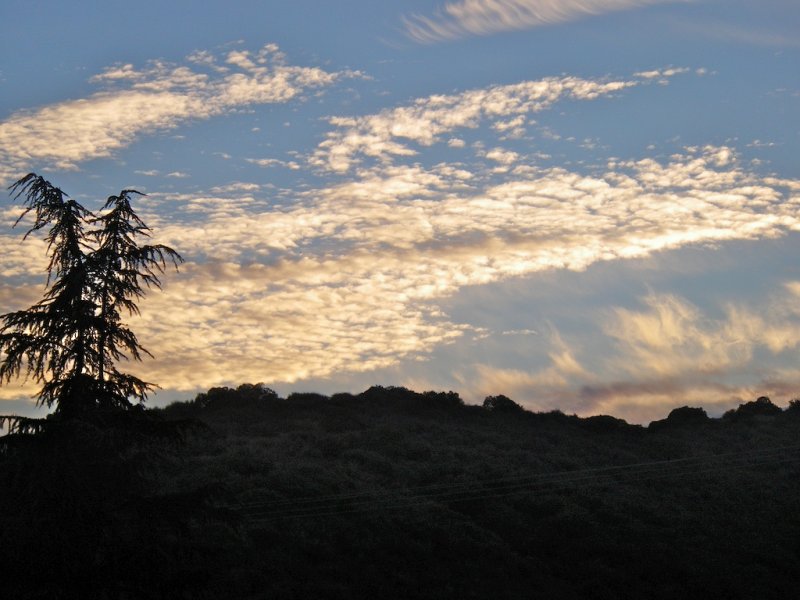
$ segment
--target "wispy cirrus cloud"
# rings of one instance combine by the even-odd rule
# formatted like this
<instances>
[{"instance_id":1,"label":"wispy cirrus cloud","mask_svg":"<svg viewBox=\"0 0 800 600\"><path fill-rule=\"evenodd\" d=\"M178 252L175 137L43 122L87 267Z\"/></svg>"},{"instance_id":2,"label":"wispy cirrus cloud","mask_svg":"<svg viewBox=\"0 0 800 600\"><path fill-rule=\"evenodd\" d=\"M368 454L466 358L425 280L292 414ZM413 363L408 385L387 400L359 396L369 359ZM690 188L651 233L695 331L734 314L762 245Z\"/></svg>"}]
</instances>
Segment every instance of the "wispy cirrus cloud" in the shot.
<instances>
[{"instance_id":1,"label":"wispy cirrus cloud","mask_svg":"<svg viewBox=\"0 0 800 600\"><path fill-rule=\"evenodd\" d=\"M759 46L781 48L800 48L800 40L794 31L782 31L775 29L767 29L754 26L747 27L731 23L702 21L676 21L680 28L696 34L723 42L745 44Z\"/></svg>"},{"instance_id":2,"label":"wispy cirrus cloud","mask_svg":"<svg viewBox=\"0 0 800 600\"><path fill-rule=\"evenodd\" d=\"M231 51L219 58L204 52L201 60L192 56L193 66L171 64L155 60L139 71L131 64L117 65L92 78L92 82L109 87L86 98L14 113L0 124L0 180L7 182L24 173L33 163L64 169L75 169L81 161L112 156L114 152L129 145L143 134L172 129L191 119L207 119L247 105L283 103L298 99L307 91L329 86L340 78L357 75L352 72L329 72L320 68L289 65L277 46L269 43L256 53L243 50Z\"/></svg>"},{"instance_id":3,"label":"wispy cirrus cloud","mask_svg":"<svg viewBox=\"0 0 800 600\"><path fill-rule=\"evenodd\" d=\"M462 0L447 3L432 16L414 14L404 19L405 32L412 40L422 43L430 43L478 35L486 35L505 31L525 29L570 21L588 16L679 0Z\"/></svg>"},{"instance_id":4,"label":"wispy cirrus cloud","mask_svg":"<svg viewBox=\"0 0 800 600\"><path fill-rule=\"evenodd\" d=\"M477 364L457 375L466 389L474 390L475 400L490 394L505 393L533 410L551 410L568 406L581 414L624 414L628 420L645 423L665 417L671 408L682 405L702 406L718 414L736 404L766 394L784 402L795 395L800 379L794 356L800 344L800 283L790 282L766 292L762 300L769 308L731 301L721 308L722 316L713 316L678 295L667 293L652 293L640 299L640 308L611 308L600 321L610 343L601 357L582 351L583 340L579 334L568 344L554 331L548 340L550 364L542 368L529 370ZM766 369L755 357L758 353L772 355L774 368Z\"/></svg>"}]
</instances>

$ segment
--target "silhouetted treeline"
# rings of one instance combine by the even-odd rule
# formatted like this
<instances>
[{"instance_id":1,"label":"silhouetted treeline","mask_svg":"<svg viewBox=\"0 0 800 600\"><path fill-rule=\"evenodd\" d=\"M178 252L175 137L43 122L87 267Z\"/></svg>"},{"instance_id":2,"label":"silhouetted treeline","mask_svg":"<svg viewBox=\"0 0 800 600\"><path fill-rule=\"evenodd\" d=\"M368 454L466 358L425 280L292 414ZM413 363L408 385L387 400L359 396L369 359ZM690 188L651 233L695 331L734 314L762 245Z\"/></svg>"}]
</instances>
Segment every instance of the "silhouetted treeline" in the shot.
<instances>
[{"instance_id":1,"label":"silhouetted treeline","mask_svg":"<svg viewBox=\"0 0 800 600\"><path fill-rule=\"evenodd\" d=\"M559 412L531 413L506 396L489 396L482 406L465 406L457 394L374 387L360 394L292 394L284 399L263 385L243 385L236 389L214 388L190 401L101 421L76 420L6 441L0 458L0 561L6 573L2 594L15 598L534 598L794 598L800 581L800 401L783 410L764 397L711 419L702 408L682 407L644 428L610 416L580 418Z\"/></svg>"}]
</instances>

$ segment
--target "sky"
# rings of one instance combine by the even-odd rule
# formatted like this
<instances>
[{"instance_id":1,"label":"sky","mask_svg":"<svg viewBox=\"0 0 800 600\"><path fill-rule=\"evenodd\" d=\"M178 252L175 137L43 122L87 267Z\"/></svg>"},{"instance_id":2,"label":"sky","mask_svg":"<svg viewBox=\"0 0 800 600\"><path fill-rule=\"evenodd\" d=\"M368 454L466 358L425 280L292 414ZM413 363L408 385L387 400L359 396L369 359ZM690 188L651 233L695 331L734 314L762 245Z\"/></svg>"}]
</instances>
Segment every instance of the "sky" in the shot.
<instances>
[{"instance_id":1,"label":"sky","mask_svg":"<svg viewBox=\"0 0 800 600\"><path fill-rule=\"evenodd\" d=\"M645 424L682 405L703 406L713 416L763 394L782 406L800 394L800 8L796 0L354 0L117 2L3 0L0 14L0 184L4 188L33 170L92 210L126 187L146 193L134 206L153 231L153 242L171 245L187 260L178 273L165 272L163 290L150 292L129 324L155 358L121 367L161 386L149 405L188 399L210 387L262 382L278 391L359 392L373 385L456 391L469 404L503 393L531 410L613 415ZM43 296L45 249L40 239L21 240L25 224L12 228L20 206L5 192L0 203L0 313L26 308ZM0 413L35 414L35 381L0 385Z\"/></svg>"}]
</instances>

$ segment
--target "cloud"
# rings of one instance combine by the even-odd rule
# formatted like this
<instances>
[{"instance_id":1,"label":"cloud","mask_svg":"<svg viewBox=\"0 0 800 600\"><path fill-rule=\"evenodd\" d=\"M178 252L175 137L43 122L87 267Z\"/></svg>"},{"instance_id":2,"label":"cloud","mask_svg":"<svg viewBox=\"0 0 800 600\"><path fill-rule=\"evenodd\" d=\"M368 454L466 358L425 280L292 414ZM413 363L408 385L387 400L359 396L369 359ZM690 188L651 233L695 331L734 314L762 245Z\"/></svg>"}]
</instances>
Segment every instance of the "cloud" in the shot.
<instances>
[{"instance_id":1,"label":"cloud","mask_svg":"<svg viewBox=\"0 0 800 600\"><path fill-rule=\"evenodd\" d=\"M665 417L672 408L683 405L703 406L713 414L720 414L737 404L765 394L785 402L796 395L800 380L800 371L795 366L800 337L800 282L789 282L763 295L758 306L731 302L723 306L721 316L713 317L678 295L652 293L640 299L643 309L606 309L604 353L599 356L583 348L586 338L578 332L568 344L554 331L543 343L549 347L549 365L535 370L513 369L478 363L457 375L464 388L471 391L471 401L478 402L485 395L504 393L534 411L569 407L581 415L602 414L624 415L630 421L644 423ZM765 368L758 356L765 353L772 357L773 368Z\"/></svg>"},{"instance_id":2,"label":"cloud","mask_svg":"<svg viewBox=\"0 0 800 600\"><path fill-rule=\"evenodd\" d=\"M563 99L592 100L638 85L638 81L623 81L592 80L573 77L543 79L477 89L451 95L435 95L418 99L411 105L384 110L376 114L359 117L334 117L329 120L335 128L318 147L310 159L311 164L319 168L342 173L359 164L365 156L387 164L396 157L412 156L418 153L411 143L426 147L445 140L450 147L462 147L462 141L448 135L459 129L475 129L484 120L503 124L499 127L520 128L518 117L544 110Z\"/></svg>"},{"instance_id":3,"label":"cloud","mask_svg":"<svg viewBox=\"0 0 800 600\"><path fill-rule=\"evenodd\" d=\"M630 376L663 379L689 377L693 374L713 375L745 365L752 356L752 349L758 338L744 335L745 329L754 332L750 327L742 328L740 319L732 319L725 324L705 318L697 308L680 298L668 295L650 295L644 301L648 308L644 311L616 309L610 323L606 327L606 335L615 340L620 352L614 371L625 372Z\"/></svg>"},{"instance_id":4,"label":"cloud","mask_svg":"<svg viewBox=\"0 0 800 600\"><path fill-rule=\"evenodd\" d=\"M164 292L148 295L133 328L158 359L133 366L137 373L172 390L192 390L247 381L285 383L390 367L404 361L426 358L435 349L483 332L476 326L443 313L441 306L465 287L505 281L557 269L582 270L598 262L641 257L689 245L772 238L800 229L800 181L752 173L730 146L695 146L665 159L613 159L602 167L582 170L538 167L523 150L452 143L463 131L487 122L500 134L523 125L526 115L565 99L588 100L667 76L667 69L650 76L614 81L562 77L429 97L370 116L331 119L333 129L309 160L337 176L313 189L277 190L239 181L196 194L154 194L137 200L158 237L152 241L176 247L188 260L179 275L166 275ZM513 396L526 390L532 407L574 406L581 410L609 410L623 401L660 402L676 390L691 389L676 373L690 365L699 390L721 385L713 376L745 366L756 351L784 352L795 347L796 331L785 324L795 318L781 299L769 318L750 306L732 307L714 323L682 298L655 296L643 302L644 310L613 310L603 333L616 344L605 377L582 357L580 346L551 332L549 366L537 371L475 367L474 389ZM44 250L40 242L1 234L2 286L29 281L42 273ZM212 69L211 79L260 68L258 54L230 53ZM439 143L460 160L431 164L424 152L411 164L400 164L424 146ZM129 82L155 81L123 66L111 79ZM754 340L748 348L733 342L745 334ZM729 400L742 386L717 391ZM511 167L500 179L492 174L498 165ZM12 209L1 213L6 224L18 214ZM775 373L775 381L791 381L791 373ZM17 308L13 295L5 295L8 310ZM634 363L644 368L640 377L628 369ZM179 78L190 88L195 85L186 73ZM249 159L271 167L274 159Z\"/></svg>"},{"instance_id":5,"label":"cloud","mask_svg":"<svg viewBox=\"0 0 800 600\"><path fill-rule=\"evenodd\" d=\"M493 148L486 153L486 158L505 166L509 166L514 163L519 159L518 153L512 151L504 150L501 148Z\"/></svg>"},{"instance_id":6,"label":"cloud","mask_svg":"<svg viewBox=\"0 0 800 600\"><path fill-rule=\"evenodd\" d=\"M764 352L773 357L772 364L780 364L780 356L793 365L800 340L800 284L791 282L763 297L758 308L739 303L729 303L723 307L723 316L714 318L674 294L652 294L643 299L646 308L642 310L615 309L606 325L606 332L615 343L614 355L602 364L604 372L616 375L617 381L587 385L580 392L592 408L602 406L613 411L620 403L647 406L671 400L674 407L691 399L699 404L730 408L732 402L752 399L757 395L777 393L783 397L789 388L796 390L800 382L800 372L771 374L756 357Z\"/></svg>"},{"instance_id":7,"label":"cloud","mask_svg":"<svg viewBox=\"0 0 800 600\"><path fill-rule=\"evenodd\" d=\"M685 67L677 68L656 69L636 73L633 75L646 79L662 79L685 73L689 71L689 69Z\"/></svg>"},{"instance_id":8,"label":"cloud","mask_svg":"<svg viewBox=\"0 0 800 600\"><path fill-rule=\"evenodd\" d=\"M800 40L794 31L786 32L771 30L758 29L751 27L744 27L730 23L686 21L678 21L681 28L703 36L723 42L728 42L758 46L784 48L795 48L800 47Z\"/></svg>"},{"instance_id":9,"label":"cloud","mask_svg":"<svg viewBox=\"0 0 800 600\"><path fill-rule=\"evenodd\" d=\"M685 67L672 67L670 68L649 70L635 73L634 76L646 80L653 80L662 85L668 85L670 77L690 72L690 69ZM707 70L703 68L695 69L695 75L702 76L707 73Z\"/></svg>"},{"instance_id":10,"label":"cloud","mask_svg":"<svg viewBox=\"0 0 800 600\"><path fill-rule=\"evenodd\" d=\"M478 35L486 35L506 31L525 29L566 22L589 16L621 10L630 9L676 0L462 0L447 3L432 16L414 14L403 19L406 33L412 40L422 43L430 43Z\"/></svg>"},{"instance_id":11,"label":"cloud","mask_svg":"<svg viewBox=\"0 0 800 600\"><path fill-rule=\"evenodd\" d=\"M32 236L22 243L20 239L21 235L0 235L0 255L2 255L2 262L0 262L0 280L3 284L8 281L17 281L21 282L32 277L37 278L44 272L47 266L46 251L46 243L39 239ZM14 220L18 217L21 211L15 211ZM22 308L18 306L14 309Z\"/></svg>"},{"instance_id":12,"label":"cloud","mask_svg":"<svg viewBox=\"0 0 800 600\"><path fill-rule=\"evenodd\" d=\"M189 120L204 119L224 114L243 106L258 104L285 103L299 98L308 90L329 86L339 79L357 74L350 72L330 72L314 67L300 67L286 64L285 58L275 45L268 45L255 53L244 51L230 52L225 59L225 67L216 67L216 59L209 54L203 66L211 72L200 72L189 67L153 61L144 70L136 70L131 64L117 65L92 78L93 83L111 86L84 99L67 101L32 110L18 110L0 124L0 179L7 182L23 174L33 162L62 169L75 169L81 161L112 156L114 152L129 145L141 135L172 129Z\"/></svg>"},{"instance_id":13,"label":"cloud","mask_svg":"<svg viewBox=\"0 0 800 600\"><path fill-rule=\"evenodd\" d=\"M242 192L254 192L260 190L262 185L250 182L233 182L228 184L211 188L210 192L214 194Z\"/></svg>"},{"instance_id":14,"label":"cloud","mask_svg":"<svg viewBox=\"0 0 800 600\"><path fill-rule=\"evenodd\" d=\"M290 382L340 371L354 372L367 371L395 364L399 357L406 357L459 336L462 328L439 324L441 318L434 309L417 306L402 299L394 285L382 285L379 275L363 274L353 281L346 272L339 276L328 270L332 266L319 261L303 261L273 266L214 263L188 265L181 276L161 294L154 294L143 303L143 320L134 324L144 344L156 348L161 359L136 366L136 370L172 389L186 390L244 381ZM357 270L354 266L339 262L335 267ZM169 315L165 318L150 321L147 316Z\"/></svg>"},{"instance_id":15,"label":"cloud","mask_svg":"<svg viewBox=\"0 0 800 600\"><path fill-rule=\"evenodd\" d=\"M246 381L285 382L391 367L400 361L426 357L433 349L456 342L475 327L442 313L438 305L464 287L507 280L553 269L581 270L598 261L640 257L690 244L781 236L800 227L800 198L792 191L795 180L764 180L742 168L731 147L692 148L664 163L648 159L611 162L606 172L590 175L559 169L534 169L524 177L509 175L505 183L495 184L445 164L431 167L393 165L362 172L352 181L300 193L284 208L273 207L250 187L233 184L221 195L153 195L140 199L159 242L174 246L189 260L180 274L165 277L165 289L144 299L142 317L131 325L158 358L132 367L140 375L173 390L191 390ZM713 322L678 297L656 296L644 300L645 309L612 311L605 333L617 346L602 379L584 364L577 349L551 334L550 367L535 373L482 367L472 389L488 393L506 393L539 409L568 406L585 411L614 411L619 401L666 402L665 386L712 385L705 377L742 368L757 348L779 353L795 347L800 330L786 327L800 292L798 284L764 314L746 307L730 307L725 320ZM44 250L5 235L0 240L8 281L41 273ZM168 217L162 216L168 206L181 207ZM601 392L622 389L629 382L626 395ZM689 369L696 379L679 377Z\"/></svg>"},{"instance_id":16,"label":"cloud","mask_svg":"<svg viewBox=\"0 0 800 600\"><path fill-rule=\"evenodd\" d=\"M158 240L179 249L189 262L180 276L170 276L164 292L146 298L141 340L169 359L146 363L141 374L170 388L192 389L244 381L288 382L387 367L427 354L476 330L470 323L456 322L437 307L465 287L497 282L555 269L583 270L596 262L641 257L687 245L776 237L800 229L800 200L783 179L772 185L741 166L732 148L707 146L689 149L663 163L650 159L611 162L607 171L589 176L562 169L533 169L497 185L453 166L392 165L363 171L352 181L299 193L279 209L247 190L230 189L232 196L148 196ZM623 382L635 376L626 366L650 373L656 381L667 381L689 367L699 374L734 368L753 352L733 342L745 336L769 351L792 347L795 333L743 309L729 310L728 324L707 326L698 311L678 298L646 301L647 311L617 311L604 335L618 342L619 363L611 371ZM601 389L609 380L594 380L574 349L556 344L550 357L553 368L534 377L548 382L547 397L596 408L599 395L569 387L572 380ZM167 205L180 205L179 217L157 218Z\"/></svg>"},{"instance_id":17,"label":"cloud","mask_svg":"<svg viewBox=\"0 0 800 600\"><path fill-rule=\"evenodd\" d=\"M650 295L645 300L648 310L642 311L617 309L606 330L621 350L616 371L627 371L633 375L651 374L663 378L697 375L716 375L744 369L751 360L756 350L760 348L776 355L796 348L800 343L800 309L797 303L800 296L800 285L791 282L773 301L766 300L760 311L755 311L745 306L730 304L724 308L725 316L720 319L710 319L686 301L673 295Z\"/></svg>"},{"instance_id":18,"label":"cloud","mask_svg":"<svg viewBox=\"0 0 800 600\"><path fill-rule=\"evenodd\" d=\"M530 410L539 411L555 410L569 406L575 410L580 410L582 403L575 398L575 382L593 380L594 376L581 362L575 348L565 341L551 324L548 334L540 341L540 345L548 348L547 353L548 366L536 369L511 368L482 363L469 365L469 370L458 370L454 375L465 391L464 397L468 402L479 403L487 396L501 394L511 397ZM531 334L538 335L537 331Z\"/></svg>"},{"instance_id":19,"label":"cloud","mask_svg":"<svg viewBox=\"0 0 800 600\"><path fill-rule=\"evenodd\" d=\"M246 158L246 162L265 168L278 167L287 168L291 170L299 170L301 167L299 163L295 161L288 161L272 158L260 158L262 159Z\"/></svg>"}]
</instances>

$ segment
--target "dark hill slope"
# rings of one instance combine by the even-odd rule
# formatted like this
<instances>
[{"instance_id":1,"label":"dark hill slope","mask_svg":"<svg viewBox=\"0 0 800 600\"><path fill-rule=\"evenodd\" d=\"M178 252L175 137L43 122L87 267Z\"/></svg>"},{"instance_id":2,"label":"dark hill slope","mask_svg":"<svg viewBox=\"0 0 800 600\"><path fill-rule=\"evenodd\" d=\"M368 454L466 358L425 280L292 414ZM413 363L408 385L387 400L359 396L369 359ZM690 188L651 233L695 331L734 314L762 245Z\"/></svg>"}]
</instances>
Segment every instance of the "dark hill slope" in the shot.
<instances>
[{"instance_id":1,"label":"dark hill slope","mask_svg":"<svg viewBox=\"0 0 800 600\"><path fill-rule=\"evenodd\" d=\"M484 407L464 406L455 393L416 393L400 388L372 388L359 395L294 394L283 400L262 386L246 385L236 389L213 389L189 402L150 412L162 419L193 419L200 423L183 443L148 440L114 446L113 442L74 442L89 457L78 464L67 451L39 450L61 466L47 469L18 452L5 456L7 479L2 491L4 522L0 558L16 575L15 597L52 597L52 588L68 590L78 572L88 582L84 597L377 598L793 598L800 581L800 409L774 410L761 399L719 419L709 419L702 410L684 408L645 429L605 415L583 419L558 413L534 414L502 396L488 398ZM34 513L51 514L41 526Z\"/></svg>"}]
</instances>

